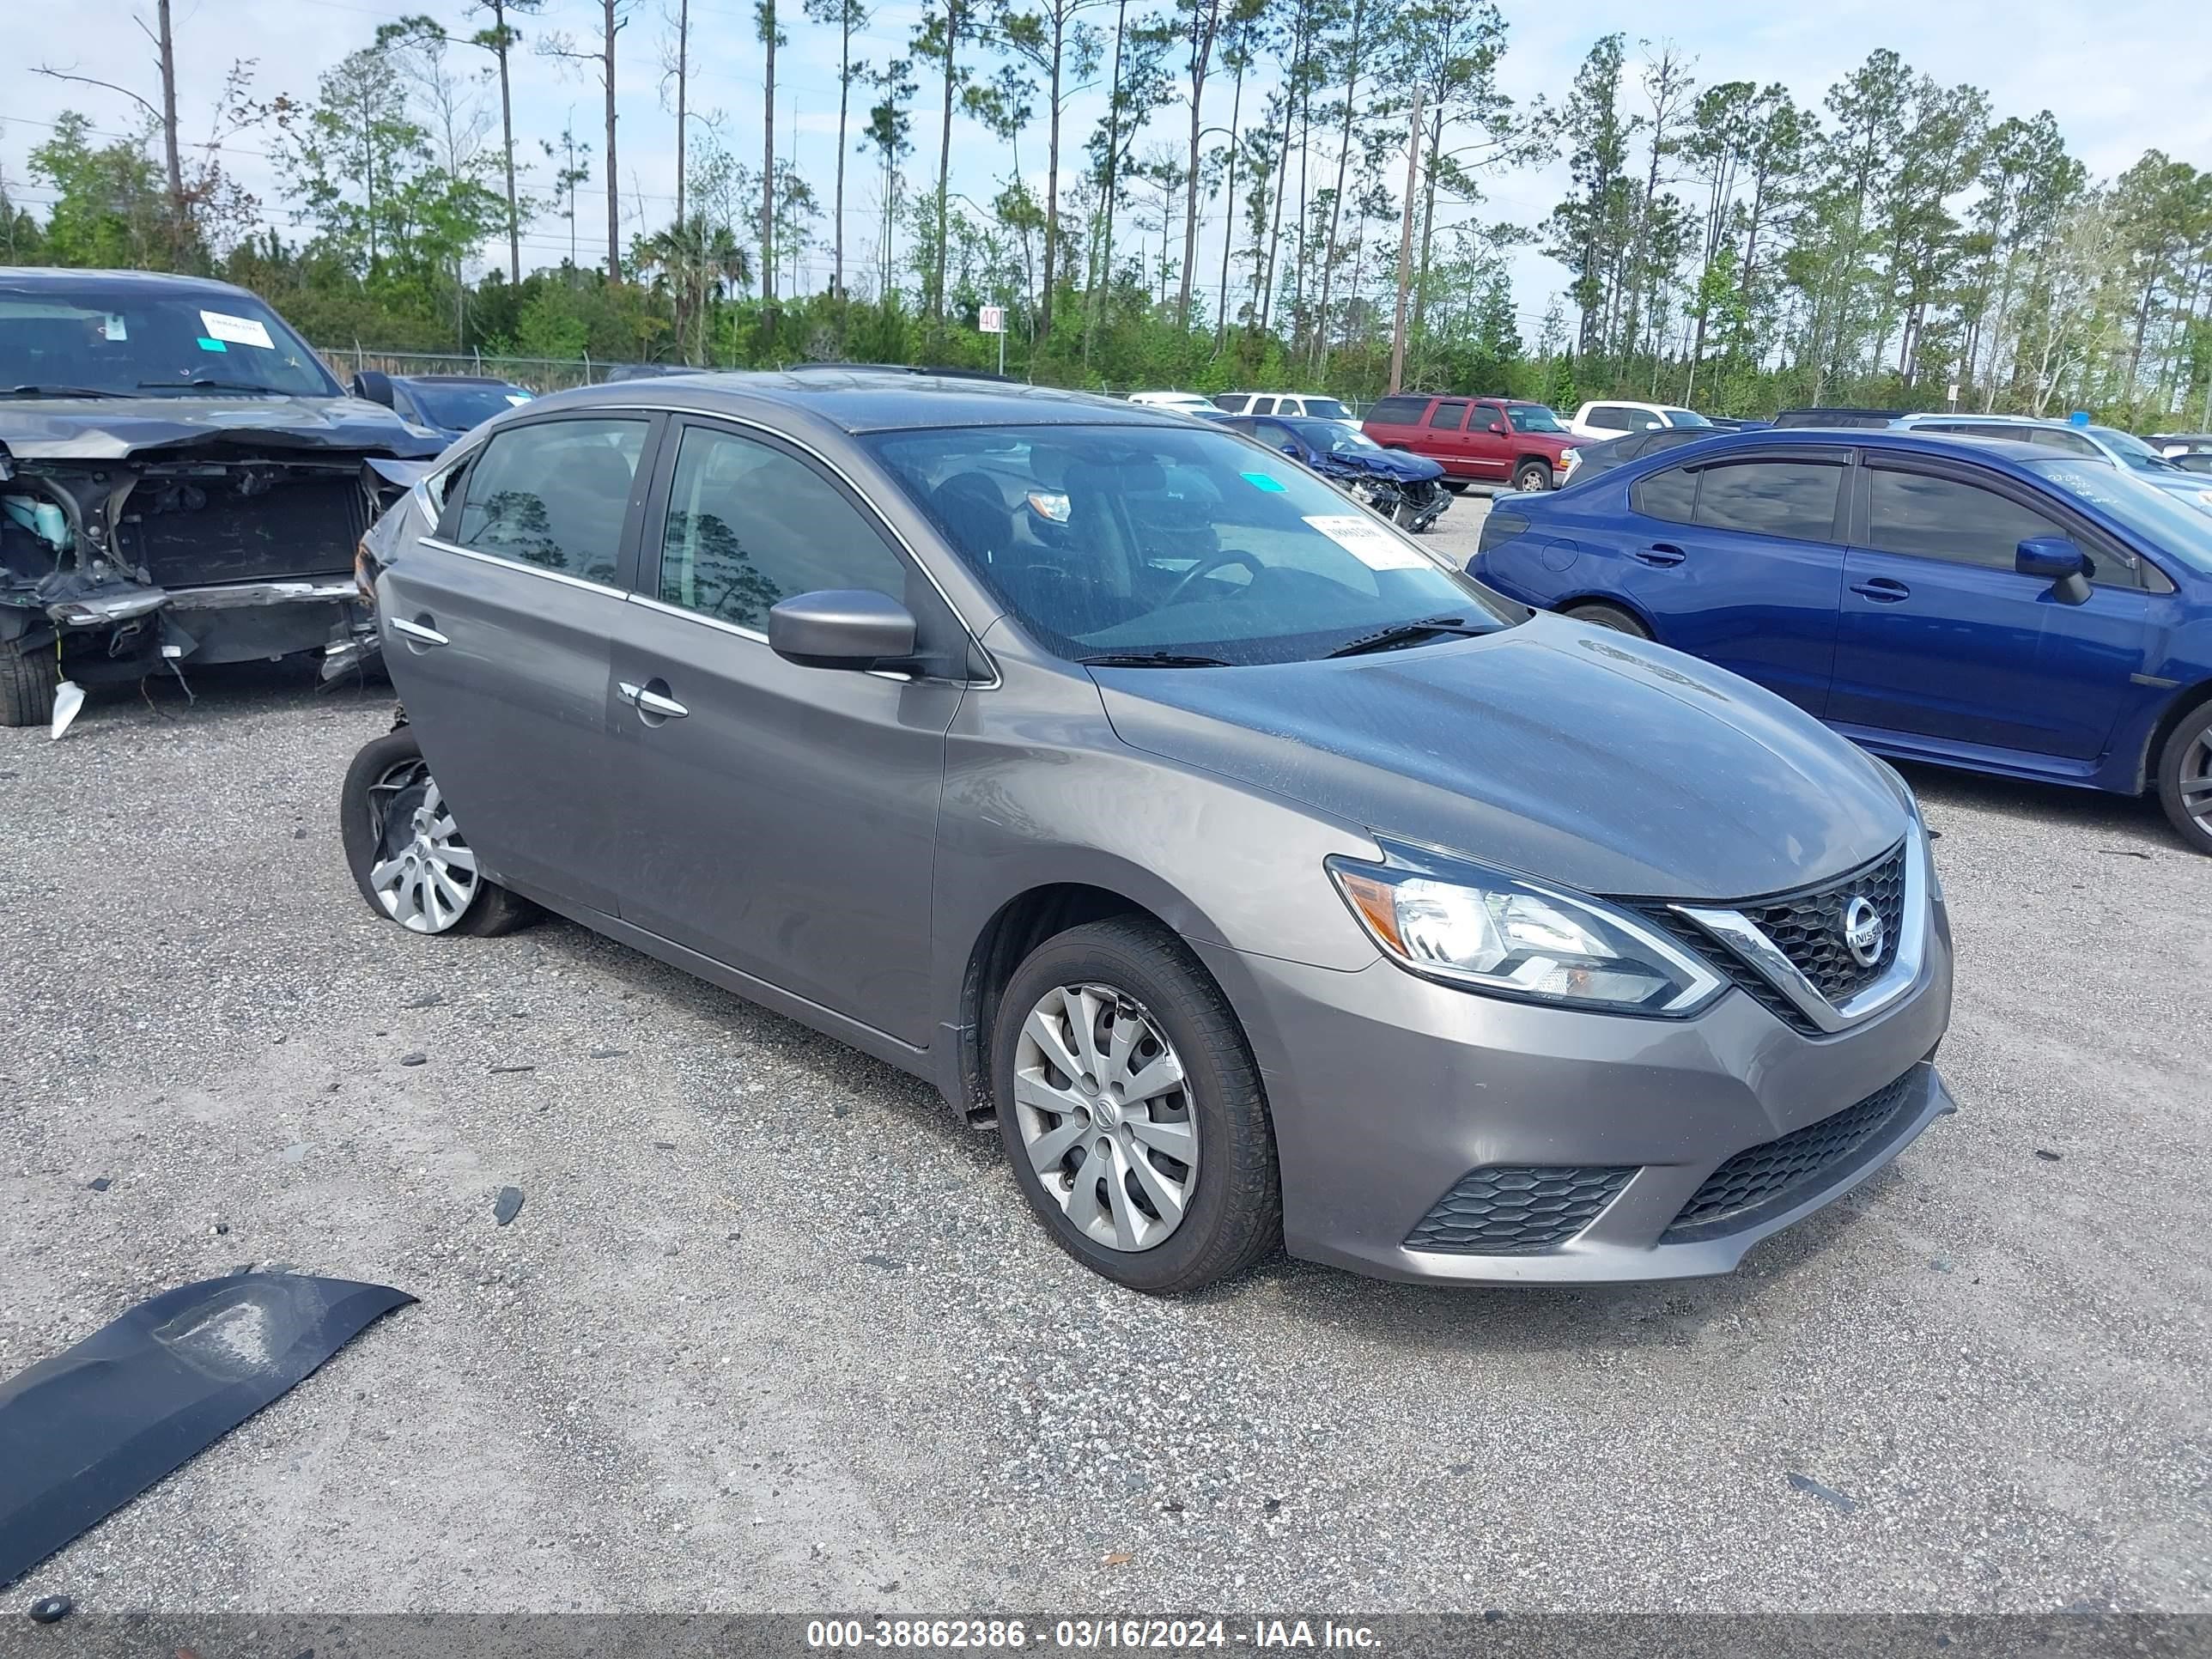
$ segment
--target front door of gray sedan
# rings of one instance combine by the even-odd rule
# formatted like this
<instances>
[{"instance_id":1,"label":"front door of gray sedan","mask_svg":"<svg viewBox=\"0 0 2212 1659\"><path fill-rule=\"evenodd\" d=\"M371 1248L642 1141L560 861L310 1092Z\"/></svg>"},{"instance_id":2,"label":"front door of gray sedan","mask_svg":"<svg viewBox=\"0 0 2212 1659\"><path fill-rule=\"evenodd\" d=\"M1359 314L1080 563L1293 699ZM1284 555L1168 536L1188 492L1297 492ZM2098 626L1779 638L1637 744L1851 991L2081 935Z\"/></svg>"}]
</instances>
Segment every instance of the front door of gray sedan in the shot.
<instances>
[{"instance_id":1,"label":"front door of gray sedan","mask_svg":"<svg viewBox=\"0 0 2212 1659\"><path fill-rule=\"evenodd\" d=\"M594 414L520 422L495 433L447 492L439 526L392 562L385 577L386 663L442 794L487 874L526 891L614 915L619 844L604 778L613 760L609 708L609 637L626 611L628 549L645 495L640 471L654 422L647 416Z\"/></svg>"},{"instance_id":2,"label":"front door of gray sedan","mask_svg":"<svg viewBox=\"0 0 2212 1659\"><path fill-rule=\"evenodd\" d=\"M616 809L624 827L621 918L746 975L920 1048L929 1040L930 896L946 733L966 688L959 678L825 670L787 662L765 642L769 607L804 592L870 589L898 598L916 613L921 650L939 647L948 667L965 659L945 635L958 623L854 493L809 456L763 432L701 420L671 429L644 525L640 573L611 652L617 698Z\"/></svg>"}]
</instances>

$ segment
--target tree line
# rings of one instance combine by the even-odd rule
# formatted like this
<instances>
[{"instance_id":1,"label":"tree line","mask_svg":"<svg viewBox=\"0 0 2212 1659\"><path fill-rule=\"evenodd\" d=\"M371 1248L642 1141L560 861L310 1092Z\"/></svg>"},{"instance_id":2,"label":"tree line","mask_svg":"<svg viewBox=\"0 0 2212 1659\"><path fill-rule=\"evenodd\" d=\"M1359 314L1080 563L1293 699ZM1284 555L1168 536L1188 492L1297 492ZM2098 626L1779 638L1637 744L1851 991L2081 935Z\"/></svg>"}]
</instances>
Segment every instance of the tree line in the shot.
<instances>
[{"instance_id":1,"label":"tree line","mask_svg":"<svg viewBox=\"0 0 2212 1659\"><path fill-rule=\"evenodd\" d=\"M1695 61L1671 44L1600 38L1556 97L1513 98L1500 83L1510 30L1490 0L939 0L885 56L872 0L753 0L763 124L752 144L699 84L693 0L669 0L656 38L637 0L568 0L577 27L556 27L551 0L466 0L457 15L389 21L301 93L259 94L250 61L230 67L204 140L179 131L168 0L157 0L149 91L47 64L34 70L89 87L120 133L68 112L29 150L27 190L0 168L0 262L194 270L252 286L321 344L749 367L824 358L986 365L996 347L974 330L980 306L1007 309L1009 369L1048 383L1218 389L1263 382L1370 397L1392 384L1545 398L1643 396L1738 415L1821 402L1961 407L2050 414L2082 406L2134 425L2212 424L2212 173L2153 149L2114 179L2093 179L2049 112L2000 115L1981 88L1944 85L1881 48L1807 106L1779 82L1699 82ZM776 128L778 55L798 30L835 49L839 99L835 160L825 178L801 169ZM620 163L638 114L617 109L616 77L641 52L659 70L677 144L672 211L649 210ZM512 83L518 53L550 58L599 94L601 118L581 132L516 133ZM1569 192L1535 225L1498 222L1486 198L1498 177L1565 159ZM1517 306L1510 262L1526 246L1557 261L1565 280L1540 319ZM223 165L243 145L270 159L282 200L257 202ZM954 140L993 159L984 200L954 187ZM579 219L606 257L580 261Z\"/></svg>"}]
</instances>

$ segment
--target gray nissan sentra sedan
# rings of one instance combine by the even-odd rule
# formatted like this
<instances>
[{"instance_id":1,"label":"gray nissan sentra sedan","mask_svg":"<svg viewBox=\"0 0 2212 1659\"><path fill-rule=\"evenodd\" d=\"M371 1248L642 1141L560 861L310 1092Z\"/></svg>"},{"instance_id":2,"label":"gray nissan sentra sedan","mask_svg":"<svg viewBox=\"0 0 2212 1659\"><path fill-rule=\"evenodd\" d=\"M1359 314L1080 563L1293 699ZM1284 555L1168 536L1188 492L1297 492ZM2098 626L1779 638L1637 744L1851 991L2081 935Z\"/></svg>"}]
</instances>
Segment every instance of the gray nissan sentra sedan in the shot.
<instances>
[{"instance_id":1,"label":"gray nissan sentra sedan","mask_svg":"<svg viewBox=\"0 0 2212 1659\"><path fill-rule=\"evenodd\" d=\"M1275 1249L1380 1276L1498 1284L1656 1279L1729 1271L1748 1247L1862 1182L1952 1105L1932 1061L1951 1006L1949 927L1924 828L1901 779L1776 696L1666 648L1510 605L1277 453L1167 412L1060 392L887 374L810 372L630 382L546 397L470 434L372 532L362 553L404 723L361 751L345 782L342 827L361 890L381 914L420 934L493 934L545 907L933 1081L961 1115L994 1114L1018 1183L1058 1243L1106 1277L1148 1292L1190 1291Z\"/></svg>"}]
</instances>

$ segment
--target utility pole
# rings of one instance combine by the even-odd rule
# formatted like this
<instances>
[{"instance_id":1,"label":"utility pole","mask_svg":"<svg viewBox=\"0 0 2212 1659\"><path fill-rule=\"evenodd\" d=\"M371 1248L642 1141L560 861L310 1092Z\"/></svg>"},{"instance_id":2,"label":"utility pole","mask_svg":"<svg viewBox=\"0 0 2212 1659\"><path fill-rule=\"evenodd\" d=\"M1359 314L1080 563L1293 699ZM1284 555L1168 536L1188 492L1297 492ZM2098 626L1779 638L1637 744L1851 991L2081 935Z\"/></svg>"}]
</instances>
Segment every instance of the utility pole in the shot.
<instances>
[{"instance_id":1,"label":"utility pole","mask_svg":"<svg viewBox=\"0 0 2212 1659\"><path fill-rule=\"evenodd\" d=\"M1391 361L1387 392L1393 395L1401 390L1405 362L1414 203L1418 190L1422 88L1417 86L1409 123L1407 179L1403 202Z\"/></svg>"},{"instance_id":2,"label":"utility pole","mask_svg":"<svg viewBox=\"0 0 2212 1659\"><path fill-rule=\"evenodd\" d=\"M181 257L185 228L185 206L181 171L177 110L175 62L171 22L171 0L159 0L157 8L159 60L162 92L162 114L167 179L171 204L173 246Z\"/></svg>"}]
</instances>

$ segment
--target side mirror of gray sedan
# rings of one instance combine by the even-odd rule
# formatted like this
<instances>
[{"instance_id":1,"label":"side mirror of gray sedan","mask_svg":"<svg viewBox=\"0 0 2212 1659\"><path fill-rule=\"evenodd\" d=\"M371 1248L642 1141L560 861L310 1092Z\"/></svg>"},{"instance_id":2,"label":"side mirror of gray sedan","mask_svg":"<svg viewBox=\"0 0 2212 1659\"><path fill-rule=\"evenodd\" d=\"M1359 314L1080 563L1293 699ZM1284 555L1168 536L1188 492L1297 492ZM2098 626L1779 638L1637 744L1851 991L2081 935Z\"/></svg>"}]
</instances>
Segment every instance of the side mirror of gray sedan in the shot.
<instances>
[{"instance_id":1,"label":"side mirror of gray sedan","mask_svg":"<svg viewBox=\"0 0 2212 1659\"><path fill-rule=\"evenodd\" d=\"M884 661L908 659L914 653L916 626L913 615L899 601L877 592L860 590L823 590L793 596L774 605L769 613L768 641L775 653L799 665L830 669L867 670Z\"/></svg>"}]
</instances>

